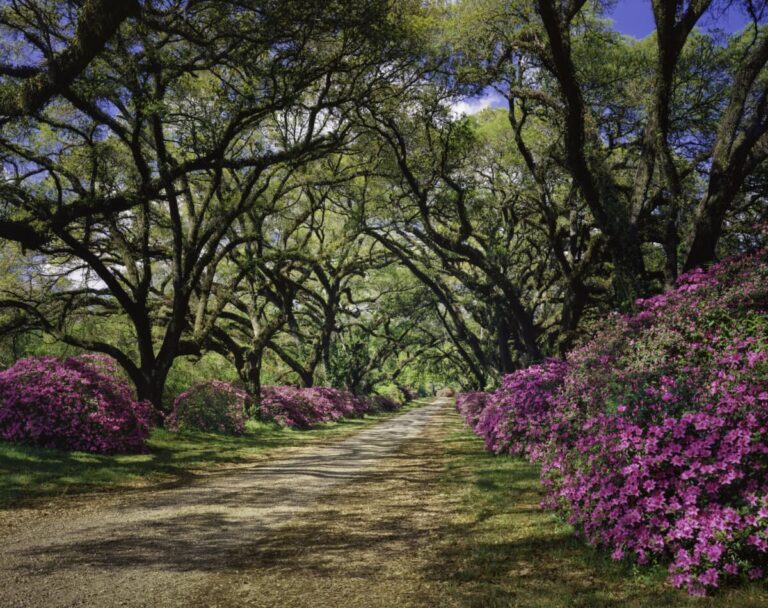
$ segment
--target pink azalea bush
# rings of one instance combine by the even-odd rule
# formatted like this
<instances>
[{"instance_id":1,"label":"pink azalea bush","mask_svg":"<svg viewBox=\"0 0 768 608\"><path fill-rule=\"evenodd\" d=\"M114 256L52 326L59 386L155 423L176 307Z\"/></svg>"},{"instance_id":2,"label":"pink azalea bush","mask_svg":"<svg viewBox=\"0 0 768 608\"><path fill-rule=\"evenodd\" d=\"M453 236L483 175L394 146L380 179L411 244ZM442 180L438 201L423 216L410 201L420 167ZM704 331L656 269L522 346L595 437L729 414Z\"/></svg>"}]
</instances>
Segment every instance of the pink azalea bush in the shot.
<instances>
[{"instance_id":1,"label":"pink azalea bush","mask_svg":"<svg viewBox=\"0 0 768 608\"><path fill-rule=\"evenodd\" d=\"M485 393L463 393L457 400L457 406L467 422L485 441L486 449L496 454L505 453L533 457L539 455L549 433L553 411L552 406L554 391L560 387L568 367L567 363L556 359L549 359L544 362L505 376L499 389L492 396Z\"/></svg>"},{"instance_id":2,"label":"pink azalea bush","mask_svg":"<svg viewBox=\"0 0 768 608\"><path fill-rule=\"evenodd\" d=\"M166 427L173 431L189 429L235 435L239 435L245 433L246 409L250 401L248 394L243 390L223 381L211 380L198 383L178 395L174 401L171 412L166 419Z\"/></svg>"},{"instance_id":3,"label":"pink azalea bush","mask_svg":"<svg viewBox=\"0 0 768 608\"><path fill-rule=\"evenodd\" d=\"M116 362L110 358L102 355L90 354L66 358L40 357L21 359L0 374L0 437L4 440L51 448L99 453L127 453L144 451L154 414L151 405L147 402L136 400L128 383L121 379Z\"/></svg>"},{"instance_id":4,"label":"pink azalea bush","mask_svg":"<svg viewBox=\"0 0 768 608\"><path fill-rule=\"evenodd\" d=\"M543 480L548 492L546 505L559 510L592 544L608 549L615 559L631 558L642 564L653 562L668 564L671 583L701 596L729 579L762 577L768 561L768 254L762 251L682 276L673 291L638 302L639 312L633 316L613 315L602 324L594 338L569 354L566 364L548 363L509 375L474 424L493 450L525 455L542 464Z\"/></svg>"},{"instance_id":5,"label":"pink azalea bush","mask_svg":"<svg viewBox=\"0 0 768 608\"><path fill-rule=\"evenodd\" d=\"M463 392L458 394L456 398L456 408L468 426L477 432L477 426L483 413L489 406L489 401L493 395L489 393L477 391L475 392Z\"/></svg>"},{"instance_id":6,"label":"pink azalea bush","mask_svg":"<svg viewBox=\"0 0 768 608\"><path fill-rule=\"evenodd\" d=\"M283 426L299 428L311 428L320 423L332 421L347 417L360 417L367 413L384 410L392 411L399 408L399 404L390 399L380 396L369 398L353 394L336 388L322 387L301 388L289 386L266 386L262 388L259 415L263 420L273 421Z\"/></svg>"}]
</instances>

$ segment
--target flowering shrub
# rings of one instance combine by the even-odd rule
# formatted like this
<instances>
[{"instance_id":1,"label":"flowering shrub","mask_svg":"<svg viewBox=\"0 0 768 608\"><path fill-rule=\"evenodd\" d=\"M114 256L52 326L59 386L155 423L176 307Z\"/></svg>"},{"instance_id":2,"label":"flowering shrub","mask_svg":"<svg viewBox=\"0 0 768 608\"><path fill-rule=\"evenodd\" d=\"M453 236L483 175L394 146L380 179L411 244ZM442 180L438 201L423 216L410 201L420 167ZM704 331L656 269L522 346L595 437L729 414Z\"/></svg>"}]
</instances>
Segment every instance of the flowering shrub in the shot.
<instances>
[{"instance_id":1,"label":"flowering shrub","mask_svg":"<svg viewBox=\"0 0 768 608\"><path fill-rule=\"evenodd\" d=\"M507 453L532 457L540 455L549 435L553 413L552 403L555 392L562 384L568 365L560 360L550 359L544 362L505 376L502 380L502 386L491 396L463 397L461 401L465 410L473 409L469 422L476 433L485 439L486 449L496 454ZM472 405L466 405L467 398ZM485 405L480 409L480 403Z\"/></svg>"},{"instance_id":2,"label":"flowering shrub","mask_svg":"<svg viewBox=\"0 0 768 608\"><path fill-rule=\"evenodd\" d=\"M52 448L100 453L144 452L153 416L153 410L149 402L136 401L128 384L119 378L118 366L112 359L102 355L83 355L69 358L42 357L21 359L10 368L0 373L0 437L5 440Z\"/></svg>"},{"instance_id":3,"label":"flowering shrub","mask_svg":"<svg viewBox=\"0 0 768 608\"><path fill-rule=\"evenodd\" d=\"M273 421L282 426L301 428L308 428L315 423L315 417L311 404L304 399L300 388L291 386L262 386L259 410L259 416L262 420Z\"/></svg>"},{"instance_id":4,"label":"flowering shrub","mask_svg":"<svg viewBox=\"0 0 768 608\"><path fill-rule=\"evenodd\" d=\"M541 463L548 505L561 511L591 544L607 548L615 559L633 558L642 564L654 561L669 564L670 582L700 596L726 579L740 576L760 579L768 562L768 254L764 251L684 275L670 292L638 302L639 313L631 317L615 315L605 321L594 338L569 354L567 363L546 369L538 366L507 376L501 389L491 396L473 428L485 436L489 449L524 454Z\"/></svg>"},{"instance_id":5,"label":"flowering shrub","mask_svg":"<svg viewBox=\"0 0 768 608\"><path fill-rule=\"evenodd\" d=\"M398 409L400 405L389 399L379 396L372 398L357 396L339 389L324 387L299 388L290 386L262 386L259 414L262 419L274 421L281 425L299 428L311 428L319 423L337 420L344 417L357 417L383 409Z\"/></svg>"},{"instance_id":6,"label":"flowering shrub","mask_svg":"<svg viewBox=\"0 0 768 608\"><path fill-rule=\"evenodd\" d=\"M359 417L371 411L371 404L365 397L353 395L353 394L339 389L328 387L311 387L300 390L304 399L309 403L317 422L333 421L345 417Z\"/></svg>"},{"instance_id":7,"label":"flowering shrub","mask_svg":"<svg viewBox=\"0 0 768 608\"><path fill-rule=\"evenodd\" d=\"M191 429L237 435L245 432L245 411L249 401L248 393L224 381L211 380L196 384L176 397L173 404L172 411L166 420L166 426L171 430Z\"/></svg>"},{"instance_id":8,"label":"flowering shrub","mask_svg":"<svg viewBox=\"0 0 768 608\"><path fill-rule=\"evenodd\" d=\"M481 415L488 404L491 394L484 392L464 392L458 394L456 398L456 408L468 426L475 431Z\"/></svg>"}]
</instances>

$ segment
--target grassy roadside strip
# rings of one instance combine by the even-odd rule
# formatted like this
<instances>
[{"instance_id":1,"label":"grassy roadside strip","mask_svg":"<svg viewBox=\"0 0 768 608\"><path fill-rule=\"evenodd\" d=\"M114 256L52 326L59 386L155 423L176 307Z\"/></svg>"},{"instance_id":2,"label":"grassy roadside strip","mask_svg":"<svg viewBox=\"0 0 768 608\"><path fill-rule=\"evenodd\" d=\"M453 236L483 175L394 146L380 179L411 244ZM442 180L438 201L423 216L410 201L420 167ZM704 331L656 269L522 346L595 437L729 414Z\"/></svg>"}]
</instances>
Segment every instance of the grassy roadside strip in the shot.
<instances>
[{"instance_id":1,"label":"grassy roadside strip","mask_svg":"<svg viewBox=\"0 0 768 608\"><path fill-rule=\"evenodd\" d=\"M552 514L539 508L542 492L539 484L537 467L516 459L491 456L484 451L482 441L467 430L457 416L451 419L446 441L447 469L442 481L444 492L459 499L459 509L441 547L441 566L462 606L492 608L512 606L543 608L561 606L593 608L606 606L643 607L721 606L745 608L768 606L768 586L763 583L723 589L712 598L694 598L665 584L666 570L661 567L638 568L628 563L618 563L574 537L572 529Z\"/></svg>"},{"instance_id":2,"label":"grassy roadside strip","mask_svg":"<svg viewBox=\"0 0 768 608\"><path fill-rule=\"evenodd\" d=\"M296 430L256 421L248 421L245 435L237 437L208 433L187 431L172 433L162 429L154 430L148 442L150 453L133 455L101 455L36 448L0 441L0 509L8 508L39 499L86 492L113 490L137 485L178 483L192 477L197 471L252 462L269 458L273 450L339 440L382 421L423 405L430 400L418 400L405 405L401 410L324 424L312 430Z\"/></svg>"}]
</instances>

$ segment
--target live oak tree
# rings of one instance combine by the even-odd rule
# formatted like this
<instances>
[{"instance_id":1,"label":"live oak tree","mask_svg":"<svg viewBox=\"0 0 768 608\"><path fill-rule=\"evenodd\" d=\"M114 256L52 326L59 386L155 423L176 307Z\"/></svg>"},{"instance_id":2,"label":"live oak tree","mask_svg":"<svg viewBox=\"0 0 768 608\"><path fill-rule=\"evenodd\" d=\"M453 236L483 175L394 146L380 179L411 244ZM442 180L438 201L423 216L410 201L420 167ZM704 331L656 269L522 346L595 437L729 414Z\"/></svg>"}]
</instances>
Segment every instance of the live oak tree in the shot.
<instances>
[{"instance_id":1,"label":"live oak tree","mask_svg":"<svg viewBox=\"0 0 768 608\"><path fill-rule=\"evenodd\" d=\"M460 377L465 387L488 388L505 372L569 350L593 318L669 287L681 272L764 243L768 148L768 8L763 0L648 0L657 30L642 41L619 35L609 24L612 3L595 0L462 0L455 2L344 0L329 3L286 0L125 0L10 0L0 3L0 259L0 324L4 362L29 353L96 350L119 361L141 396L162 408L164 389L175 363L222 355L257 399L262 381L325 383L361 392L438 377ZM741 10L750 20L744 30L730 35L708 28L728 9ZM491 92L496 106L473 117L460 116L461 99Z\"/></svg>"},{"instance_id":2,"label":"live oak tree","mask_svg":"<svg viewBox=\"0 0 768 608\"><path fill-rule=\"evenodd\" d=\"M437 316L434 298L428 289L400 265L393 263L381 268L370 270L357 279L355 303L346 312L348 319L341 324L332 343L327 373L331 384L358 394L370 394L377 385L390 384L395 386L404 397L408 397L408 385L403 382L408 371L415 365L434 365L447 359L445 334Z\"/></svg>"},{"instance_id":3,"label":"live oak tree","mask_svg":"<svg viewBox=\"0 0 768 608\"><path fill-rule=\"evenodd\" d=\"M314 227L312 241L307 249L307 271L306 280L296 288L296 301L288 331L283 337L270 340L269 347L295 372L302 386L311 386L321 379L328 379L329 361L332 343L341 326L347 324L362 297L354 286L357 280L368 272L388 265L391 261L375 241L365 238L357 231L357 227L348 223L341 217L332 218L332 210L326 209L324 221Z\"/></svg>"},{"instance_id":4,"label":"live oak tree","mask_svg":"<svg viewBox=\"0 0 768 608\"><path fill-rule=\"evenodd\" d=\"M321 18L303 11L300 3L201 3L155 7L148 2L139 18L114 35L108 48L93 59L85 76L65 85L60 97L30 119L6 126L0 144L8 176L3 185L7 236L60 261L74 257L86 263L98 280L81 291L89 306L119 311L129 322L138 346L135 354L96 338L71 335L43 314L39 321L62 341L115 356L136 385L139 395L160 407L165 380L175 357L199 349L199 344L185 340L190 299L201 280L238 242L226 239L231 225L258 202L278 174L338 147L343 140L346 108L366 97L382 76L391 47L382 33L390 14L367 2L348 2L323 12Z\"/></svg>"},{"instance_id":5,"label":"live oak tree","mask_svg":"<svg viewBox=\"0 0 768 608\"><path fill-rule=\"evenodd\" d=\"M63 94L74 81L102 51L124 21L138 16L142 8L137 0L121 0L117 2L106 0L88 0L82 3L72 2L58 3L20 0L5 5L0 13L0 24L6 44L14 46L18 59L0 64L0 116L6 120L34 114L53 98Z\"/></svg>"},{"instance_id":6,"label":"live oak tree","mask_svg":"<svg viewBox=\"0 0 768 608\"><path fill-rule=\"evenodd\" d=\"M460 332L477 366L505 373L525 362L535 360L554 347L549 341L575 327L583 310L575 310L572 288L577 279L584 300L588 289L584 275L578 275L590 244L578 222L577 209L553 209L533 186L519 179L526 167L511 143L512 130L492 112L479 121L452 121L445 109L425 107L423 114L370 116L369 129L386 143L381 171L388 179L377 191L388 201L378 205L387 221L374 222L368 230L394 252L443 301L454 328ZM440 282L439 274L447 274L467 291L471 300L460 304L491 337L491 352L470 334L456 305L455 293ZM554 192L558 187L553 174L549 185ZM398 208L399 213L389 213L385 210ZM569 224L561 222L563 212Z\"/></svg>"},{"instance_id":7,"label":"live oak tree","mask_svg":"<svg viewBox=\"0 0 768 608\"><path fill-rule=\"evenodd\" d=\"M305 168L301 176L273 193L268 204L260 205L242 216L233 230L242 244L228 252L226 262L238 278L235 286L231 288L210 282L202 292L206 300L217 291L226 295L226 306L212 314L202 308L206 304L201 298L198 319L202 314L214 325L208 338L211 347L232 360L241 379L255 396L259 395L262 361L266 350L271 349L289 363L304 385L311 386L319 363L327 357L328 344L336 327L335 318L340 308L339 288L333 289L325 270L346 241L334 237L328 219L331 214L327 194L329 186L314 164ZM289 340L310 346L291 355L291 346L282 347L281 333Z\"/></svg>"},{"instance_id":8,"label":"live oak tree","mask_svg":"<svg viewBox=\"0 0 768 608\"><path fill-rule=\"evenodd\" d=\"M457 76L467 86L492 86L508 100L511 121L516 122L526 113L544 118L553 125L555 142L548 157L566 170L602 236L615 267L615 284L620 298L651 288L656 270L648 267L648 243L658 244L664 251L663 276L669 284L680 270L713 261L726 214L741 196L744 181L765 159L765 30L757 20L742 33L731 37L723 49L714 37L694 29L705 17L716 17L724 6L708 1L651 2L657 30L650 39L634 43L608 30L600 3L543 1L532 3L508 1L468 0L458 5L456 51L460 53ZM755 18L765 13L764 2L748 2L743 5ZM521 152L528 145L522 137Z\"/></svg>"}]
</instances>

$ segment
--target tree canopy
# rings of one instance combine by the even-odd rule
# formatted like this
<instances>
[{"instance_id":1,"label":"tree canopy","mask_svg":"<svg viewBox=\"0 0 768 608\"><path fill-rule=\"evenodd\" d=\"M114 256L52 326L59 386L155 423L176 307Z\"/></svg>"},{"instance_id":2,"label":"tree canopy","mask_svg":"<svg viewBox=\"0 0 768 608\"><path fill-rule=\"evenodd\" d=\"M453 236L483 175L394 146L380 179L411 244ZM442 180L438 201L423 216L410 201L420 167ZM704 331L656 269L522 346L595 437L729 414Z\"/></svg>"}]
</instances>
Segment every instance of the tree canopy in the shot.
<instances>
[{"instance_id":1,"label":"tree canopy","mask_svg":"<svg viewBox=\"0 0 768 608\"><path fill-rule=\"evenodd\" d=\"M34 353L95 351L114 357L141 397L165 409L177 375L223 374L240 381L257 399L262 383L326 384L362 393L452 384L478 388L495 386L500 374L569 350L597 317L611 310L631 311L635 300L670 288L682 272L761 245L768 211L768 8L764 1L651 0L656 32L639 41L610 28L611 1L462 0L455 2L348 0L313 2L286 0L3 0L0 4L0 323L2 364ZM729 10L741 10L750 23L733 35L700 26ZM472 116L460 112L462 101L485 96L498 102Z\"/></svg>"}]
</instances>

